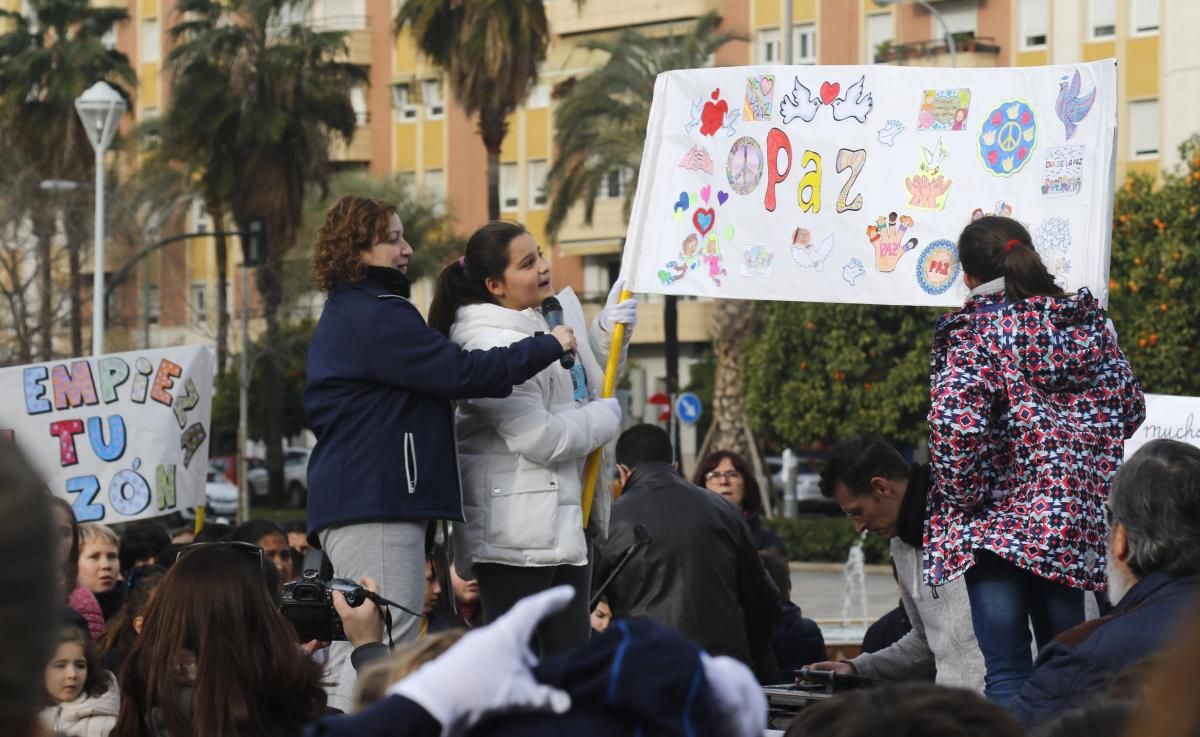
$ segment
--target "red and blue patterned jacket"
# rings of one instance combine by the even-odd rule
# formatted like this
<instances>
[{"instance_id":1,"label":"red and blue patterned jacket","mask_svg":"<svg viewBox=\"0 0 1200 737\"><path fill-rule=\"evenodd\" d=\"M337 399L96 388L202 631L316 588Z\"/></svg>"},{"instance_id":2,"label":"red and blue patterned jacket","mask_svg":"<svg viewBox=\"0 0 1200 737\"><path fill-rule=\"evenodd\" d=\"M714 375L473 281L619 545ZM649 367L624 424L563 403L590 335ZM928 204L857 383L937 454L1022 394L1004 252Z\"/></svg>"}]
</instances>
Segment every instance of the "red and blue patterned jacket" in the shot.
<instances>
[{"instance_id":1,"label":"red and blue patterned jacket","mask_svg":"<svg viewBox=\"0 0 1200 737\"><path fill-rule=\"evenodd\" d=\"M1001 292L970 297L962 310L939 319L932 348L929 438L932 475L924 537L924 577L927 585L944 585L973 566L975 550L987 550L1040 577L1077 588L1104 590L1106 534L1103 509L1112 479L1123 457L1123 445L1145 418L1145 399L1100 305L1086 288L1075 297L1059 298L1039 296L1012 303Z\"/></svg>"}]
</instances>

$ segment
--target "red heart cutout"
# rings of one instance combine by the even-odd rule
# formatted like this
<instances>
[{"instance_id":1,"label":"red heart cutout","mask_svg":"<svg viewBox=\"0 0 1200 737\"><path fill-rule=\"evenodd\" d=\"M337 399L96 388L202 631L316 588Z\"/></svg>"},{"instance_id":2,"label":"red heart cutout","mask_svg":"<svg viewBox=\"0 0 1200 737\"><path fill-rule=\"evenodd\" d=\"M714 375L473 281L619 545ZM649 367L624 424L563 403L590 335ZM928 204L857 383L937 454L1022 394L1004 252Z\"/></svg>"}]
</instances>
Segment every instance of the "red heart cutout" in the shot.
<instances>
[{"instance_id":1,"label":"red heart cutout","mask_svg":"<svg viewBox=\"0 0 1200 737\"><path fill-rule=\"evenodd\" d=\"M1018 150L1018 160L1022 160L1027 156L1028 150L1026 147L1020 147Z\"/></svg>"},{"instance_id":2,"label":"red heart cutout","mask_svg":"<svg viewBox=\"0 0 1200 737\"><path fill-rule=\"evenodd\" d=\"M995 165L997 162L999 157L997 151L992 151L988 153L987 158L990 164Z\"/></svg>"},{"instance_id":3,"label":"red heart cutout","mask_svg":"<svg viewBox=\"0 0 1200 737\"><path fill-rule=\"evenodd\" d=\"M826 82L821 84L820 93L820 99L823 104L828 105L832 104L837 98L840 91L840 83L830 83Z\"/></svg>"},{"instance_id":4,"label":"red heart cutout","mask_svg":"<svg viewBox=\"0 0 1200 737\"><path fill-rule=\"evenodd\" d=\"M712 228L715 222L715 211L711 208L701 208L696 210L693 216L693 223L701 235L706 235Z\"/></svg>"},{"instance_id":5,"label":"red heart cutout","mask_svg":"<svg viewBox=\"0 0 1200 737\"><path fill-rule=\"evenodd\" d=\"M1028 125L1032 119L1031 113L1027 110L1022 113L1020 120L1022 125Z\"/></svg>"},{"instance_id":6,"label":"red heart cutout","mask_svg":"<svg viewBox=\"0 0 1200 737\"><path fill-rule=\"evenodd\" d=\"M997 110L992 117L991 121L993 125L998 125L1001 123L1002 119L1001 113Z\"/></svg>"}]
</instances>

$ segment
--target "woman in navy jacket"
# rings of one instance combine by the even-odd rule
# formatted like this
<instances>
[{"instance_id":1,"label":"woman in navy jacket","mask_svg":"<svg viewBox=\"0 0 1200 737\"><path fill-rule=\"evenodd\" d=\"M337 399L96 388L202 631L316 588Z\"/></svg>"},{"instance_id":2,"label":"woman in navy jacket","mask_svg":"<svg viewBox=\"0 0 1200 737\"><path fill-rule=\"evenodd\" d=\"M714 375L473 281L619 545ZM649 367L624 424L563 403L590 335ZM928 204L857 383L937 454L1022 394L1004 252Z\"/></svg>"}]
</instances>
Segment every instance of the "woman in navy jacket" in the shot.
<instances>
[{"instance_id":1,"label":"woman in navy jacket","mask_svg":"<svg viewBox=\"0 0 1200 737\"><path fill-rule=\"evenodd\" d=\"M313 281L328 297L310 345L304 407L317 441L308 465L308 526L310 537L327 552L337 576L357 580L367 575L379 583L381 596L420 612L424 590L424 545L428 520L463 519L451 399L503 397L576 346L570 328L556 328L552 334L530 337L505 348L467 352L427 325L417 309L401 295L412 247L404 240L402 223L393 206L378 200L346 195L331 207L318 233L313 256ZM355 682L347 643L337 643L331 653L335 683L330 705L345 709ZM417 636L419 621L396 611L392 633L396 641Z\"/></svg>"}]
</instances>

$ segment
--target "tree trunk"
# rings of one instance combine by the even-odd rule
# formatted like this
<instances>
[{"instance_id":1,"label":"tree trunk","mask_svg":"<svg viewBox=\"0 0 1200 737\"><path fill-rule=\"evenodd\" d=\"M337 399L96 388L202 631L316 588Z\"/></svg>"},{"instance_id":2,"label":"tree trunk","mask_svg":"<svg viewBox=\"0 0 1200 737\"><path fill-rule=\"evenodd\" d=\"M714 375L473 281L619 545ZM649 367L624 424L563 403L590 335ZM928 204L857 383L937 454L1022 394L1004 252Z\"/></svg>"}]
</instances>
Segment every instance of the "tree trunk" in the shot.
<instances>
[{"instance_id":1,"label":"tree trunk","mask_svg":"<svg viewBox=\"0 0 1200 737\"><path fill-rule=\"evenodd\" d=\"M52 244L54 232L54 220L43 215L33 218L33 228L36 234L37 244L38 294L38 319L36 328L39 339L39 361L50 361L53 356L53 333L54 329L53 308L53 267Z\"/></svg>"},{"instance_id":2,"label":"tree trunk","mask_svg":"<svg viewBox=\"0 0 1200 737\"><path fill-rule=\"evenodd\" d=\"M69 283L71 356L84 356L82 329L81 254L84 242L87 238L87 223L81 221L79 208L70 208L64 214L64 225L67 241Z\"/></svg>"},{"instance_id":3,"label":"tree trunk","mask_svg":"<svg viewBox=\"0 0 1200 737\"><path fill-rule=\"evenodd\" d=\"M222 234L225 230L225 214L223 208L215 208L211 213L212 226L215 233L215 253L217 265L217 332L216 365L217 379L223 377L228 361L228 339L230 319L228 308L227 269L227 238Z\"/></svg>"},{"instance_id":4,"label":"tree trunk","mask_svg":"<svg viewBox=\"0 0 1200 737\"><path fill-rule=\"evenodd\" d=\"M281 506L285 494L282 451L284 386L280 358L282 348L278 312L282 302L282 279L284 244L287 238L281 218L268 218L268 237L273 241L266 246L265 259L256 271L256 285L259 291L266 328L263 352L260 357L262 369L262 393L265 413L264 432L270 503L274 506Z\"/></svg>"},{"instance_id":5,"label":"tree trunk","mask_svg":"<svg viewBox=\"0 0 1200 737\"><path fill-rule=\"evenodd\" d=\"M488 198L488 219L494 221L500 218L501 205L500 196L500 173L501 169L500 154L502 145L508 129L507 112L482 110L479 115L480 134L488 154L487 176Z\"/></svg>"},{"instance_id":6,"label":"tree trunk","mask_svg":"<svg viewBox=\"0 0 1200 737\"><path fill-rule=\"evenodd\" d=\"M755 318L754 302L745 300L717 300L713 323L713 346L715 357L715 369L713 399L714 424L707 452L718 450L729 450L748 458L750 454L742 379L742 356L745 340L752 331Z\"/></svg>"}]
</instances>

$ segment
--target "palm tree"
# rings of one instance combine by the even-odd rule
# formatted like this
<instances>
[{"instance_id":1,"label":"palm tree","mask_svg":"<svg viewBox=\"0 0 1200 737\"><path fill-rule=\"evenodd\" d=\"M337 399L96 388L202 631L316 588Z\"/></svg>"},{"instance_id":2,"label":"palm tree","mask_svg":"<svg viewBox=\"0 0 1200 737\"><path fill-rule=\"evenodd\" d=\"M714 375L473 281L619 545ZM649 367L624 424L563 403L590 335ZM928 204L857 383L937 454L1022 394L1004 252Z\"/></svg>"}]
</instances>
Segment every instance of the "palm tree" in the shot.
<instances>
[{"instance_id":1,"label":"palm tree","mask_svg":"<svg viewBox=\"0 0 1200 737\"><path fill-rule=\"evenodd\" d=\"M524 102L537 79L539 66L545 58L550 34L543 0L407 0L400 8L395 24L396 33L409 27L422 53L445 71L452 93L469 116L478 116L479 131L488 155L488 217L493 221L500 217L499 182L501 145L508 131L508 117Z\"/></svg>"},{"instance_id":2,"label":"palm tree","mask_svg":"<svg viewBox=\"0 0 1200 737\"><path fill-rule=\"evenodd\" d=\"M595 203L612 170L622 168L633 173L624 199L627 218L637 180L656 75L667 70L702 67L726 43L741 38L736 34L718 31L721 20L715 12L700 17L686 34L665 39L648 37L630 29L612 38L585 42L581 47L607 55L605 64L585 77L564 82L554 92L561 97L555 111L555 139L557 155L549 173L547 185L550 201L547 225L548 240L553 241L573 208L582 203L584 223L591 225ZM747 454L749 450L741 388L741 345L753 315L752 303L732 300L719 300L713 326L716 369L713 409L714 424L705 445ZM667 297L664 314L668 390L678 390L678 351L676 333L676 297Z\"/></svg>"},{"instance_id":3,"label":"palm tree","mask_svg":"<svg viewBox=\"0 0 1200 737\"><path fill-rule=\"evenodd\" d=\"M175 7L183 19L170 30L177 45L168 56L167 67L173 77L172 103L165 128L171 131L173 150L181 151L183 165L200 175L205 193L219 206L225 204L238 230L244 230L253 216L265 218L268 248L255 277L266 323L264 363L267 461L272 498L279 500L283 493L282 442L283 382L278 358L281 338L279 315L284 257L296 240L306 193L311 186L323 187L330 169L329 148L335 134L349 142L356 128L356 115L349 97L350 88L367 82L366 68L340 61L348 52L344 32L320 32L280 20L294 8L290 0L184 0Z\"/></svg>"},{"instance_id":4,"label":"palm tree","mask_svg":"<svg viewBox=\"0 0 1200 737\"><path fill-rule=\"evenodd\" d=\"M0 121L7 129L12 141L26 152L41 180L56 179L78 180L87 176L93 165L93 151L74 109L74 101L92 82L107 80L126 98L137 77L124 54L106 48L101 38L129 17L123 8L92 7L87 0L30 0L30 18L13 11L0 11L0 17L10 20L12 29L0 36ZM51 359L53 324L53 268L51 248L57 221L55 209L44 205L32 209L29 215L37 242L40 341L39 352L41 360ZM80 251L87 232L76 217L69 216L67 229L71 304L70 319L73 356L82 354L81 302L79 273Z\"/></svg>"}]
</instances>

